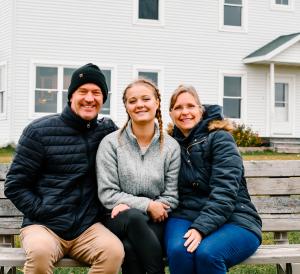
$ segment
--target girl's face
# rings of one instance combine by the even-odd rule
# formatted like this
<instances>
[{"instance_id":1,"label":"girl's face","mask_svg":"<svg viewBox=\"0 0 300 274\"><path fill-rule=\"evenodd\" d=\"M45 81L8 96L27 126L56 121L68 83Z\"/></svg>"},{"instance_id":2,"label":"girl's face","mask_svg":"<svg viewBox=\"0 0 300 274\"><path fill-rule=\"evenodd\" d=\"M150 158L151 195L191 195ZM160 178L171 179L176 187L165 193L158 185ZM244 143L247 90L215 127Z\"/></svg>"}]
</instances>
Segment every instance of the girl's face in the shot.
<instances>
[{"instance_id":1,"label":"girl's face","mask_svg":"<svg viewBox=\"0 0 300 274\"><path fill-rule=\"evenodd\" d=\"M145 84L140 84L140 83L132 86L131 88L127 89L125 97L126 97L125 106L127 112L131 119L135 123L141 123L143 124L154 121L157 110L159 106L159 100L155 97L154 93L155 91L149 86Z\"/></svg>"},{"instance_id":2,"label":"girl's face","mask_svg":"<svg viewBox=\"0 0 300 274\"><path fill-rule=\"evenodd\" d=\"M173 122L183 134L183 135L187 137L192 129L199 123L202 117L202 112L194 97L189 93L188 92L184 92L179 95L171 111L170 112L170 116L173 121Z\"/></svg>"}]
</instances>

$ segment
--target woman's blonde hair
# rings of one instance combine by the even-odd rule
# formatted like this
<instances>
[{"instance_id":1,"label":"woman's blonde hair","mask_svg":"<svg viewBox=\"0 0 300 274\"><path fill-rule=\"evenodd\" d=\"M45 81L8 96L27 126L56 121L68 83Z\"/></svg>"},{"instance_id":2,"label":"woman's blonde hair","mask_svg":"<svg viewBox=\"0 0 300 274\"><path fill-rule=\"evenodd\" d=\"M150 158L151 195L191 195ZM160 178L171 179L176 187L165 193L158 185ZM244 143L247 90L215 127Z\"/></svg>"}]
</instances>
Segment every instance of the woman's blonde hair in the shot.
<instances>
[{"instance_id":1,"label":"woman's blonde hair","mask_svg":"<svg viewBox=\"0 0 300 274\"><path fill-rule=\"evenodd\" d=\"M178 86L172 94L171 99L170 97L169 111L171 112L179 96L180 95L184 93L188 93L193 96L196 102L200 109L201 113L205 112L204 111L204 108L201 102L196 90L193 86L189 85L190 86L182 85L182 84Z\"/></svg>"},{"instance_id":2,"label":"woman's blonde hair","mask_svg":"<svg viewBox=\"0 0 300 274\"><path fill-rule=\"evenodd\" d=\"M127 97L126 99L126 94L128 90L129 89L136 85L144 85L149 87L154 91L154 95L155 97L159 102L158 108L157 108L155 116L158 122L160 135L159 137L160 147L162 147L163 141L163 126L161 110L161 96L158 87L150 80L142 78L140 78L130 83L124 90L122 99L125 107L126 109L126 103ZM127 114L127 121L120 131L120 136L125 129L128 124L130 117L128 113Z\"/></svg>"}]
</instances>

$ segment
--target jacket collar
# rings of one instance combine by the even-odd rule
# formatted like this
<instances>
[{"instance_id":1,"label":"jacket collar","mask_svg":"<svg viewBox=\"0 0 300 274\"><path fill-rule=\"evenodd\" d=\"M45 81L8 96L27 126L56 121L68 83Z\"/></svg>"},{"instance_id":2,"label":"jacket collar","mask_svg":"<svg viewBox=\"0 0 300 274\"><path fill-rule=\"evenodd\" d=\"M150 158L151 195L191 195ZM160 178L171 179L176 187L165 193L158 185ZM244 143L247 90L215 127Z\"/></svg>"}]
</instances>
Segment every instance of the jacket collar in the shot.
<instances>
[{"instance_id":1,"label":"jacket collar","mask_svg":"<svg viewBox=\"0 0 300 274\"><path fill-rule=\"evenodd\" d=\"M97 117L89 121L83 119L75 113L74 113L69 104L68 103L61 114L61 119L67 124L73 128L82 131L87 131L96 127L98 123Z\"/></svg>"}]
</instances>

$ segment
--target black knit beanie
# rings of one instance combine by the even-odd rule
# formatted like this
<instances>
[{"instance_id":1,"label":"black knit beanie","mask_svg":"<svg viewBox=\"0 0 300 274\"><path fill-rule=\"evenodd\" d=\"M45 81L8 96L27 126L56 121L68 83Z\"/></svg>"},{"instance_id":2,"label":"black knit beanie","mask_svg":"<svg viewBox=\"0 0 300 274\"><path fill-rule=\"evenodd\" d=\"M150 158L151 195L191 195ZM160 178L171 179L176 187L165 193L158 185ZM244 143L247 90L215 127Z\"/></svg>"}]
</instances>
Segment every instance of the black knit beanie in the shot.
<instances>
[{"instance_id":1,"label":"black knit beanie","mask_svg":"<svg viewBox=\"0 0 300 274\"><path fill-rule=\"evenodd\" d=\"M97 65L91 64L93 63L89 63L79 68L73 72L70 85L68 89L68 97L69 103L73 93L81 86L87 83L91 83L95 84L100 87L103 95L103 103L105 103L108 94L108 90L104 74L102 72Z\"/></svg>"}]
</instances>

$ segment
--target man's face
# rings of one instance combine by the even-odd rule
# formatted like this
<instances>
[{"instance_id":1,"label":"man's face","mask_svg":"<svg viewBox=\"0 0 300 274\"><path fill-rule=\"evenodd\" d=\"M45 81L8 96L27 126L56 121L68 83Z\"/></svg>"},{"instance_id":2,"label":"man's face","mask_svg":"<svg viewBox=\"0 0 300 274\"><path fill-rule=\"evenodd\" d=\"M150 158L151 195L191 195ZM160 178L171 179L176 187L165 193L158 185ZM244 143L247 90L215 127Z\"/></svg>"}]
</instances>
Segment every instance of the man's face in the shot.
<instances>
[{"instance_id":1,"label":"man's face","mask_svg":"<svg viewBox=\"0 0 300 274\"><path fill-rule=\"evenodd\" d=\"M70 98L71 105L71 109L79 116L85 120L89 121L95 118L98 114L103 104L103 95L101 90L100 87L92 83L88 83L79 87L72 95L71 100Z\"/></svg>"}]
</instances>

